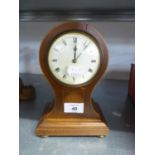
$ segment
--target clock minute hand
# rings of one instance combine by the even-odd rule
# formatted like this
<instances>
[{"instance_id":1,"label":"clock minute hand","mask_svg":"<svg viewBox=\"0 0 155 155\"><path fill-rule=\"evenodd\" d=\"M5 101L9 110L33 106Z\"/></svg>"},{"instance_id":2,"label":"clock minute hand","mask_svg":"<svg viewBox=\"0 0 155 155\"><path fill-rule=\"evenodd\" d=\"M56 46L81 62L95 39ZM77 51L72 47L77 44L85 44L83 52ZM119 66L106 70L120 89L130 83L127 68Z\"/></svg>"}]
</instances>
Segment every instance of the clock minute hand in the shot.
<instances>
[{"instance_id":1,"label":"clock minute hand","mask_svg":"<svg viewBox=\"0 0 155 155\"><path fill-rule=\"evenodd\" d=\"M76 63L78 59L80 56L81 56L85 49L89 46L90 42L87 44L85 42L85 45L81 53L76 57L75 58Z\"/></svg>"},{"instance_id":2,"label":"clock minute hand","mask_svg":"<svg viewBox=\"0 0 155 155\"><path fill-rule=\"evenodd\" d=\"M87 45L85 45L81 53L76 57L75 56L76 60L77 61L80 56L81 56L84 51L89 45L88 43Z\"/></svg>"},{"instance_id":3,"label":"clock minute hand","mask_svg":"<svg viewBox=\"0 0 155 155\"><path fill-rule=\"evenodd\" d=\"M76 58L76 63L78 59L82 54L81 52Z\"/></svg>"}]
</instances>

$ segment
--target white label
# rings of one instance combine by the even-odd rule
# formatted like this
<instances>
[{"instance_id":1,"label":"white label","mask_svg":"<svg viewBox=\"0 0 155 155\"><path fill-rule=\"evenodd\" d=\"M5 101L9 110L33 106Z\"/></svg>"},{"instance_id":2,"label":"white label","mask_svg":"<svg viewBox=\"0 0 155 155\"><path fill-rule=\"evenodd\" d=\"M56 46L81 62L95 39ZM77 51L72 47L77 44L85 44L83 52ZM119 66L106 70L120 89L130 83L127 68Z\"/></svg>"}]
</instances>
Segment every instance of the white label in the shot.
<instances>
[{"instance_id":1,"label":"white label","mask_svg":"<svg viewBox=\"0 0 155 155\"><path fill-rule=\"evenodd\" d=\"M83 113L84 111L84 103L64 103L64 112L67 113Z\"/></svg>"}]
</instances>

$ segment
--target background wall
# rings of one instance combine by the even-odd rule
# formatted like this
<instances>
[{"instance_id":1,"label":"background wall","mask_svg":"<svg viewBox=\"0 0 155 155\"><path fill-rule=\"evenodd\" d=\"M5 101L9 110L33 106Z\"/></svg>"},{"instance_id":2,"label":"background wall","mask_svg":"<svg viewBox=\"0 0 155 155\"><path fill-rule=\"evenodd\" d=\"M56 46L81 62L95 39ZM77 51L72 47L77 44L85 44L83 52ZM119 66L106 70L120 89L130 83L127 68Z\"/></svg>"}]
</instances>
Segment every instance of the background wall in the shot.
<instances>
[{"instance_id":1,"label":"background wall","mask_svg":"<svg viewBox=\"0 0 155 155\"><path fill-rule=\"evenodd\" d=\"M106 74L106 78L113 79L129 79L130 65L135 62L135 50L134 52L135 44L135 27L134 22L87 22L96 27L97 30L102 34L105 39L106 40L109 51L109 63ZM62 23L60 22L20 22L19 51L19 69L20 73L25 73L42 74L39 63L39 49L41 42L41 41L49 30L56 26L57 25Z\"/></svg>"}]
</instances>

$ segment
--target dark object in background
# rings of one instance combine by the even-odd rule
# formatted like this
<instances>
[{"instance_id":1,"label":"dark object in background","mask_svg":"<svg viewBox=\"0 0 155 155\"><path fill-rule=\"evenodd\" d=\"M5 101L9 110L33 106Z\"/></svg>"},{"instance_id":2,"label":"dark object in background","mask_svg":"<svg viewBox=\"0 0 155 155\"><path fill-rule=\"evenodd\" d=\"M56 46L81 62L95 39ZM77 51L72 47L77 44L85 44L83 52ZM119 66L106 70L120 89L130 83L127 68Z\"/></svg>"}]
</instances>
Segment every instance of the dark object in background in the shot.
<instances>
[{"instance_id":1,"label":"dark object in background","mask_svg":"<svg viewBox=\"0 0 155 155\"><path fill-rule=\"evenodd\" d=\"M31 86L24 86L24 84L21 78L19 78L19 100L22 101L27 101L35 99L35 91L34 87L30 85Z\"/></svg>"},{"instance_id":2,"label":"dark object in background","mask_svg":"<svg viewBox=\"0 0 155 155\"><path fill-rule=\"evenodd\" d=\"M129 95L133 103L135 103L135 64L131 64L131 70L130 75L129 88Z\"/></svg>"}]
</instances>

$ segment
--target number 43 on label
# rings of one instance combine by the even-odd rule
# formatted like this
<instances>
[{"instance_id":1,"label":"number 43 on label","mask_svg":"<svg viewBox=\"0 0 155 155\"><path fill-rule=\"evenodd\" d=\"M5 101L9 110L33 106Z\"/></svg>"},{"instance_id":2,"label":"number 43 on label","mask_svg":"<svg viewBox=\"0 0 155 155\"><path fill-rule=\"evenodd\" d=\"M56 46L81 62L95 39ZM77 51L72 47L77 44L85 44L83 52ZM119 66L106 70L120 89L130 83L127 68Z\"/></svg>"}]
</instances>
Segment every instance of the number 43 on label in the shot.
<instances>
[{"instance_id":1,"label":"number 43 on label","mask_svg":"<svg viewBox=\"0 0 155 155\"><path fill-rule=\"evenodd\" d=\"M84 103L64 103L64 113L83 113L84 111Z\"/></svg>"}]
</instances>

